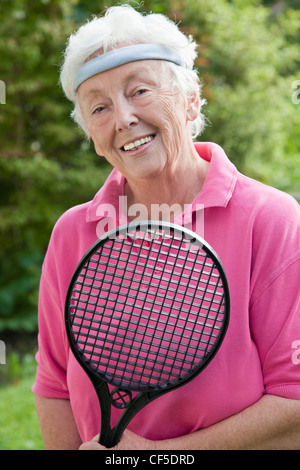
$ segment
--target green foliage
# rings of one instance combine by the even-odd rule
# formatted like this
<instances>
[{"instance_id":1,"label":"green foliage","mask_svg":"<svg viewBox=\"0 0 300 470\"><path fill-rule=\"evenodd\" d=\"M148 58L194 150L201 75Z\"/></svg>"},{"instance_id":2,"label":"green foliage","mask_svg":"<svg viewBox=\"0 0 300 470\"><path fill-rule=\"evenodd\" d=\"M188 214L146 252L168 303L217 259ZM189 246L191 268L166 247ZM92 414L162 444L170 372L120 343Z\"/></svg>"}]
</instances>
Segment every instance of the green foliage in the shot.
<instances>
[{"instance_id":1,"label":"green foliage","mask_svg":"<svg viewBox=\"0 0 300 470\"><path fill-rule=\"evenodd\" d=\"M0 36L5 39L0 42L0 79L6 83L6 104L0 107L0 133L2 145L0 164L0 330L7 329L35 330L37 326L37 298L40 270L52 227L57 219L67 208L90 199L102 185L109 170L95 155L91 146L83 138L69 118L71 108L57 83L59 66L67 38L76 26L72 14L76 2L59 0L30 2L26 0L13 2L2 0L0 7Z\"/></svg>"},{"instance_id":2,"label":"green foliage","mask_svg":"<svg viewBox=\"0 0 300 470\"><path fill-rule=\"evenodd\" d=\"M38 419L35 408L34 396L31 390L35 375L35 366L34 357L28 354L21 360L15 353L11 353L8 358L7 366L0 366L0 384L1 382L1 371L8 368L9 372L6 373L7 377L4 384L0 385L0 450L41 450L44 448Z\"/></svg>"},{"instance_id":3,"label":"green foliage","mask_svg":"<svg viewBox=\"0 0 300 470\"><path fill-rule=\"evenodd\" d=\"M37 294L41 266L53 224L68 207L90 200L103 183L110 169L95 153L69 118L71 108L58 85L59 67L67 38L87 18L99 13L117 2L97 0L38 0L34 2L27 0L0 0L0 79L6 83L6 105L0 105L0 137L2 142L0 160L0 329L12 329L35 330L37 325ZM193 35L200 45L198 63L204 87L203 91L208 103L206 114L210 122L200 140L213 140L223 146L237 166L250 175L290 192L299 193L299 138L300 106L292 103L292 84L299 78L299 9L284 8L278 12L256 0L190 0L186 2L179 0L145 1L139 6L138 2L130 2L141 10L164 13L179 23L184 31Z\"/></svg>"},{"instance_id":4,"label":"green foliage","mask_svg":"<svg viewBox=\"0 0 300 470\"><path fill-rule=\"evenodd\" d=\"M296 169L300 149L299 122L299 108L292 101L292 84L296 80L299 67L299 46L298 39L300 16L300 11L287 10L280 14L274 15L270 9L262 6L258 0L243 1L235 0L228 2L224 0L194 0L186 5L181 19L184 26L193 33L200 45L199 52L199 67L204 87L203 91L208 103L206 114L210 122L200 140L215 141L222 146L240 170L265 182L291 192L299 190L299 176L291 175L291 169Z\"/></svg>"}]
</instances>

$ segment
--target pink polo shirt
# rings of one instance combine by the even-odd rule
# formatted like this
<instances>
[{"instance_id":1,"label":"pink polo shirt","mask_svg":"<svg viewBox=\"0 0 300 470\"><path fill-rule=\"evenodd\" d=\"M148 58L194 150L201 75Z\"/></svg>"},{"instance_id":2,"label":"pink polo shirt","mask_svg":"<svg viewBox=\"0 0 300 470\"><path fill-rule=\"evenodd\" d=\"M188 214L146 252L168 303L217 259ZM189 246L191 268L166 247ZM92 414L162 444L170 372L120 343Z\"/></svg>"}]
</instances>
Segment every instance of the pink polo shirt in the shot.
<instances>
[{"instance_id":1,"label":"pink polo shirt","mask_svg":"<svg viewBox=\"0 0 300 470\"><path fill-rule=\"evenodd\" d=\"M156 400L139 412L127 428L149 439L162 439L180 436L209 426L239 412L257 401L266 393L300 400L300 299L299 290L300 268L300 207L293 198L273 188L268 187L240 174L218 145L210 143L195 143L200 157L210 162L209 171L202 189L190 207L186 208L184 218L218 253L227 274L231 298L231 316L227 334L219 352L206 369L190 383ZM77 426L83 441L89 440L99 432L101 419L98 401L92 385L70 351L64 329L64 305L68 285L74 270L83 255L102 233L114 225L126 223L126 218L119 209L119 197L124 195L125 178L115 169L92 201L70 209L59 219L54 228L42 269L39 305L39 345L37 374L33 392L44 397L70 399ZM120 412L112 408L112 425L116 422ZM182 224L182 214L173 221Z\"/></svg>"}]
</instances>

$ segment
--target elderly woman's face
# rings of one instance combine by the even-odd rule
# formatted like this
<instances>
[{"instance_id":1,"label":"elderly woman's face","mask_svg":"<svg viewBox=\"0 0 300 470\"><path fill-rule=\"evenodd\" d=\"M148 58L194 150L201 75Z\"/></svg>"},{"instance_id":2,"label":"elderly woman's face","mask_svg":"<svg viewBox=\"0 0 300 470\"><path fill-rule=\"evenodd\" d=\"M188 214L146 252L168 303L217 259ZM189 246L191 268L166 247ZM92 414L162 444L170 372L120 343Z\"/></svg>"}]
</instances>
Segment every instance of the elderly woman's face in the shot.
<instances>
[{"instance_id":1,"label":"elderly woman's face","mask_svg":"<svg viewBox=\"0 0 300 470\"><path fill-rule=\"evenodd\" d=\"M189 103L175 90L170 89L170 77L162 73L162 65L156 61L141 61L123 65L101 73L85 81L79 88L78 94L80 105L97 153L103 156L127 178L143 178L154 177L160 172L172 167L175 162L182 158L186 142L191 140L191 136L188 121L193 119Z\"/></svg>"}]
</instances>

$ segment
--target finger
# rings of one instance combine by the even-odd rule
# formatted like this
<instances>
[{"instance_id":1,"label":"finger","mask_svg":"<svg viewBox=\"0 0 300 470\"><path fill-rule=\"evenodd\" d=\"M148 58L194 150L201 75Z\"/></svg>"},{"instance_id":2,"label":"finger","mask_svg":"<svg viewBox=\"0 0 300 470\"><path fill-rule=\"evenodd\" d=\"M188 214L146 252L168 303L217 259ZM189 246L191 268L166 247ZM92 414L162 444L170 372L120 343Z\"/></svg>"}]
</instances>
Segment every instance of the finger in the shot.
<instances>
[{"instance_id":1,"label":"finger","mask_svg":"<svg viewBox=\"0 0 300 470\"><path fill-rule=\"evenodd\" d=\"M106 448L99 444L99 434L95 436L94 437L91 441L89 441L84 443L80 446L79 450L106 450L104 449Z\"/></svg>"}]
</instances>

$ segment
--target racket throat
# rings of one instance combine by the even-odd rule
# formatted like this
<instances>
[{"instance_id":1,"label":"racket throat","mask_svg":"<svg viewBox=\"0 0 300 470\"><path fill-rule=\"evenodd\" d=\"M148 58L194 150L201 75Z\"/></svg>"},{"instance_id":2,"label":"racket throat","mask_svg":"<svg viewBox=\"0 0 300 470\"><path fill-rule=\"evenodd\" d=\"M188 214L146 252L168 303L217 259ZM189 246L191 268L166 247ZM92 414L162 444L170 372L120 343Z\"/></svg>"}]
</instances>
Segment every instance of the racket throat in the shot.
<instances>
[{"instance_id":1,"label":"racket throat","mask_svg":"<svg viewBox=\"0 0 300 470\"><path fill-rule=\"evenodd\" d=\"M101 427L99 441L100 444L108 448L113 446L109 446L109 444L112 440L113 435L113 431L110 426L111 420L111 402L109 390L106 383L92 375L88 374L89 375L99 399L100 406L101 412Z\"/></svg>"},{"instance_id":2,"label":"racket throat","mask_svg":"<svg viewBox=\"0 0 300 470\"><path fill-rule=\"evenodd\" d=\"M116 425L111 430L109 423L106 422L106 426L101 426L101 431L99 441L100 444L105 446L106 448L110 448L116 446L120 440L123 433L129 423L139 411L143 408L153 400L159 396L160 394L149 392L147 393L138 394L132 401L128 407L123 413L120 417ZM103 412L107 413L107 409L102 409L102 418L103 420ZM103 408L105 408L104 402L103 404ZM105 433L105 427L107 430Z\"/></svg>"}]
</instances>

